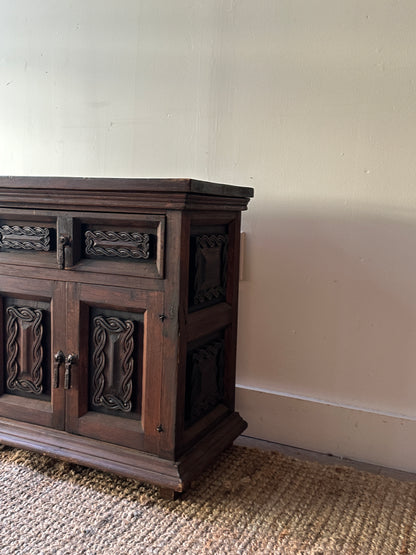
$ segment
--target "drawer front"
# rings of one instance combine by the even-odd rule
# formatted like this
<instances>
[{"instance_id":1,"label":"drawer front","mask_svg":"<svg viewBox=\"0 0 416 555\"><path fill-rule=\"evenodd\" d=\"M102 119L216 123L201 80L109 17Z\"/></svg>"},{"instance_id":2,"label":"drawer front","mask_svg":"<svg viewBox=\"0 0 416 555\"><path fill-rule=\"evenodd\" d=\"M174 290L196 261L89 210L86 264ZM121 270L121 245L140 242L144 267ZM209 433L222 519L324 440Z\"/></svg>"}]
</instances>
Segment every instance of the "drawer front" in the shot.
<instances>
[{"instance_id":1,"label":"drawer front","mask_svg":"<svg viewBox=\"0 0 416 555\"><path fill-rule=\"evenodd\" d=\"M161 215L138 215L126 217L116 215L99 214L73 218L73 257L72 264L76 270L102 273L107 274L145 277L163 279L164 267L165 217Z\"/></svg>"},{"instance_id":2,"label":"drawer front","mask_svg":"<svg viewBox=\"0 0 416 555\"><path fill-rule=\"evenodd\" d=\"M91 213L37 211L33 213L25 210L3 210L0 214L0 263L58 269L68 269L104 275L129 276L144 278L163 279L164 275L165 224L165 216L157 214L132 215Z\"/></svg>"},{"instance_id":3,"label":"drawer front","mask_svg":"<svg viewBox=\"0 0 416 555\"><path fill-rule=\"evenodd\" d=\"M47 267L56 267L58 263L57 258L57 217L49 213L33 215L23 211L14 212L7 209L0 214L0 263L31 265Z\"/></svg>"}]
</instances>

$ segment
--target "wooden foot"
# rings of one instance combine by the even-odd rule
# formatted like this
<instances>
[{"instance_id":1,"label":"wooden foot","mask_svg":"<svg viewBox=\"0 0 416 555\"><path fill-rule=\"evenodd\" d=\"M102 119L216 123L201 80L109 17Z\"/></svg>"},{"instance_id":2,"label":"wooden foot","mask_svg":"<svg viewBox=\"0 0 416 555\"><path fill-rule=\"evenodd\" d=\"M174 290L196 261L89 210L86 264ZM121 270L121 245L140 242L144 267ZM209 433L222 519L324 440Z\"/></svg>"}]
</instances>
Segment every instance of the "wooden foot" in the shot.
<instances>
[{"instance_id":1,"label":"wooden foot","mask_svg":"<svg viewBox=\"0 0 416 555\"><path fill-rule=\"evenodd\" d=\"M160 497L166 500L171 500L171 501L179 499L181 496L181 492L178 492L172 489L166 488L161 488L160 487L159 492Z\"/></svg>"}]
</instances>

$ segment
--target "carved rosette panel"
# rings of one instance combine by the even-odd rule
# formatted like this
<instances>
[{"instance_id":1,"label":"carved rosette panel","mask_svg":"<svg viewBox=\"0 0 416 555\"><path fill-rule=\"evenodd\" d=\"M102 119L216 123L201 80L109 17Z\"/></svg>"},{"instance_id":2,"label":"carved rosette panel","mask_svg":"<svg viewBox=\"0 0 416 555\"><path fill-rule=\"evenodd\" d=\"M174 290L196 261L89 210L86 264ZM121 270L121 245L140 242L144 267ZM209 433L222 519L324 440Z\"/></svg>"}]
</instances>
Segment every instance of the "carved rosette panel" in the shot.
<instances>
[{"instance_id":1,"label":"carved rosette panel","mask_svg":"<svg viewBox=\"0 0 416 555\"><path fill-rule=\"evenodd\" d=\"M85 235L85 254L95 257L100 256L139 259L149 259L149 234L145 233L131 232L99 231L86 230Z\"/></svg>"},{"instance_id":2,"label":"carved rosette panel","mask_svg":"<svg viewBox=\"0 0 416 555\"><path fill-rule=\"evenodd\" d=\"M189 353L188 358L187 386L186 397L186 420L190 425L204 416L218 405L223 400L224 392L223 375L224 377L224 341L219 339L211 342Z\"/></svg>"},{"instance_id":3,"label":"carved rosette panel","mask_svg":"<svg viewBox=\"0 0 416 555\"><path fill-rule=\"evenodd\" d=\"M19 249L41 251L50 251L50 234L48 228L24 226L25 227L4 225L0 227L0 247L14 249Z\"/></svg>"},{"instance_id":4,"label":"carved rosette panel","mask_svg":"<svg viewBox=\"0 0 416 555\"><path fill-rule=\"evenodd\" d=\"M102 407L116 411L128 412L132 411L132 377L134 365L133 353L134 347L134 322L130 320L124 320L114 317L97 316L93 320L93 352L92 405L96 407Z\"/></svg>"},{"instance_id":5,"label":"carved rosette panel","mask_svg":"<svg viewBox=\"0 0 416 555\"><path fill-rule=\"evenodd\" d=\"M193 284L191 284L191 304L196 306L225 299L226 291L227 258L228 242L228 236L223 234L210 235L204 234L195 238L194 275Z\"/></svg>"},{"instance_id":6,"label":"carved rosette panel","mask_svg":"<svg viewBox=\"0 0 416 555\"><path fill-rule=\"evenodd\" d=\"M27 393L32 393L39 396L43 390L42 382L43 380L43 371L42 366L43 356L42 339L43 335L42 314L42 310L25 307L21 307L11 306L6 309L7 317L6 332L7 336L6 347L6 354L7 362L6 366L7 378L7 388L12 391L15 390Z\"/></svg>"}]
</instances>

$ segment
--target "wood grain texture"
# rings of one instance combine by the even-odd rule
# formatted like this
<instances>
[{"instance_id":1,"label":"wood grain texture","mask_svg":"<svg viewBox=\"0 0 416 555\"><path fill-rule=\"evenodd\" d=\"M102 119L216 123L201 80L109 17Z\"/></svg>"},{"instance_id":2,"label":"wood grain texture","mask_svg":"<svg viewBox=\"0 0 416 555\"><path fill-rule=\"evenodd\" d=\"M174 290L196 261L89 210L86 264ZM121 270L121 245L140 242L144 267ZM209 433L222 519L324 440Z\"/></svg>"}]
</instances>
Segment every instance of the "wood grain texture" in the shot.
<instances>
[{"instance_id":1,"label":"wood grain texture","mask_svg":"<svg viewBox=\"0 0 416 555\"><path fill-rule=\"evenodd\" d=\"M150 482L160 486L180 492L184 491L197 476L225 449L245 430L246 424L237 413L224 420L207 434L189 450L177 461L169 460L126 447L71 434L66 432L23 423L0 417L0 443L13 446L41 452L60 459L89 466L138 480Z\"/></svg>"},{"instance_id":2,"label":"wood grain texture","mask_svg":"<svg viewBox=\"0 0 416 555\"><path fill-rule=\"evenodd\" d=\"M119 179L44 177L0 177L0 224L15 230L33 229L51 229L51 250L0 248L0 346L2 359L10 363L0 370L0 442L42 451L54 456L158 484L170 491L183 491L195 476L241 433L247 424L234 411L240 217L253 193L253 189L186 179ZM21 378L15 346L29 364L34 393L13 390ZM24 333L12 317L13 307L30 315ZM41 315L42 334L34 333ZM53 365L57 353L64 362ZM41 366L36 354L43 351Z\"/></svg>"},{"instance_id":3,"label":"wood grain texture","mask_svg":"<svg viewBox=\"0 0 416 555\"><path fill-rule=\"evenodd\" d=\"M168 195L177 192L186 192L207 195L238 197L253 197L255 191L251 188L227 185L185 178L166 178L162 179L142 178L100 178L78 177L50 177L32 176L28 177L14 176L0 176L0 187L4 188L54 189L60 190L112 191L116 188L119 191L133 191L137 193L148 192L162 192Z\"/></svg>"},{"instance_id":4,"label":"wood grain texture","mask_svg":"<svg viewBox=\"0 0 416 555\"><path fill-rule=\"evenodd\" d=\"M6 208L25 208L54 210L58 209L87 211L91 213L99 211L125 213L153 213L158 210L180 209L203 210L245 210L253 192L252 188L237 187L186 180L158 180L71 178L14 177L0 177L0 204Z\"/></svg>"}]
</instances>

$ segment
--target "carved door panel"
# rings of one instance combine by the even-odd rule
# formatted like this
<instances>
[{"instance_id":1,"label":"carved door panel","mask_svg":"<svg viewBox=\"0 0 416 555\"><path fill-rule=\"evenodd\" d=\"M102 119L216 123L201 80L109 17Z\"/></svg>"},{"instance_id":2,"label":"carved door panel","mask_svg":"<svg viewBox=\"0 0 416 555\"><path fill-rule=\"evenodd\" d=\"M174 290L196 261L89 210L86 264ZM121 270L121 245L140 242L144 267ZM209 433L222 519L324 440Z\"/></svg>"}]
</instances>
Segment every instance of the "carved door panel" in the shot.
<instances>
[{"instance_id":1,"label":"carved door panel","mask_svg":"<svg viewBox=\"0 0 416 555\"><path fill-rule=\"evenodd\" d=\"M162 311L163 293L126 289L119 287L103 287L85 284L68 284L68 355L73 355L67 401L66 429L71 432L117 444L152 451L156 450L159 439L157 430L160 407L160 384L162 368L162 338L163 322L159 317Z\"/></svg>"},{"instance_id":2,"label":"carved door panel","mask_svg":"<svg viewBox=\"0 0 416 555\"><path fill-rule=\"evenodd\" d=\"M59 368L55 363L54 355L65 343L65 285L59 282L31 279L23 279L7 276L0 276L0 331L1 335L0 348L0 415L22 421L62 429L64 424L64 392L59 387Z\"/></svg>"}]
</instances>

